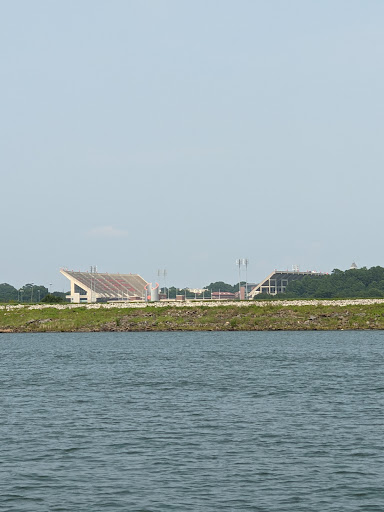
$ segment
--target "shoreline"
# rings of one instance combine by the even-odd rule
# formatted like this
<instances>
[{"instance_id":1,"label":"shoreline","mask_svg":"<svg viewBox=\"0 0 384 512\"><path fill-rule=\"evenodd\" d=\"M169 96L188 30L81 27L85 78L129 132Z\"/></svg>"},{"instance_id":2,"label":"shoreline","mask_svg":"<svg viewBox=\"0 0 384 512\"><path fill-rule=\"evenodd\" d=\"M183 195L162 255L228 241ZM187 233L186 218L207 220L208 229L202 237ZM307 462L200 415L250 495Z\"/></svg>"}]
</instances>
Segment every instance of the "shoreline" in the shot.
<instances>
[{"instance_id":1,"label":"shoreline","mask_svg":"<svg viewBox=\"0 0 384 512\"><path fill-rule=\"evenodd\" d=\"M198 302L162 303L65 304L7 305L0 306L0 333L55 332L152 332L156 331L169 332L194 331L288 331L323 330L384 330L384 299L343 299L341 300L306 300L276 301Z\"/></svg>"}]
</instances>

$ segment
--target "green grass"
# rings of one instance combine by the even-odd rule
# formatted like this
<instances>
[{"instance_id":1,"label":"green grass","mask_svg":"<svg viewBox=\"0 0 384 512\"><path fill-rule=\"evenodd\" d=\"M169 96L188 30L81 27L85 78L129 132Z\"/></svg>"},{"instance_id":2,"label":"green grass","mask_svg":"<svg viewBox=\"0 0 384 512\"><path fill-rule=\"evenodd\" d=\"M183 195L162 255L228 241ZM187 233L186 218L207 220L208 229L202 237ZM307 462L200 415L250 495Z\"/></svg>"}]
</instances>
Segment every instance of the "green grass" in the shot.
<instances>
[{"instance_id":1,"label":"green grass","mask_svg":"<svg viewBox=\"0 0 384 512\"><path fill-rule=\"evenodd\" d=\"M361 329L384 329L384 305L379 304L339 306L335 305L324 306L315 304L304 306L292 306L268 305L262 308L256 305L242 306L221 305L216 307L199 306L183 307L166 307L158 308L151 306L144 308L134 308L88 309L84 307L68 308L60 310L52 307L40 310L29 310L28 306L13 310L0 310L0 331L17 332L90 331L141 331L152 330L156 331L181 330L302 330Z\"/></svg>"}]
</instances>

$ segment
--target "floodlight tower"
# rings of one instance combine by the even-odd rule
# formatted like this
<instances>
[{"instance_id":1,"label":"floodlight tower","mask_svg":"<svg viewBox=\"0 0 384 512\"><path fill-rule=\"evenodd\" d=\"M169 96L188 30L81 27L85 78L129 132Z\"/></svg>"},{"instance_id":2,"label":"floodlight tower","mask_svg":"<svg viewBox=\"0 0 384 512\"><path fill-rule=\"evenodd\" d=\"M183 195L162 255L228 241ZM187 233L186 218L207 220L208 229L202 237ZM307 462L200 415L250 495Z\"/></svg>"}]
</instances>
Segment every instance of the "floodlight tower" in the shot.
<instances>
[{"instance_id":1,"label":"floodlight tower","mask_svg":"<svg viewBox=\"0 0 384 512\"><path fill-rule=\"evenodd\" d=\"M166 279L167 275L167 270L165 269L158 269L157 275L159 276L157 277L163 277L164 281L164 288L166 288L167 290L167 297L169 301L169 288L168 290Z\"/></svg>"},{"instance_id":2,"label":"floodlight tower","mask_svg":"<svg viewBox=\"0 0 384 512\"><path fill-rule=\"evenodd\" d=\"M246 277L245 292L245 299L249 298L248 297L247 290L248 279L247 281L247 269L249 262L250 261L246 258L241 258L236 260L236 265L238 266L239 270L239 300L241 300L241 266L245 266Z\"/></svg>"},{"instance_id":3,"label":"floodlight tower","mask_svg":"<svg viewBox=\"0 0 384 512\"><path fill-rule=\"evenodd\" d=\"M93 288L94 286L95 288L95 278L94 274L98 273L97 272L97 267L95 266L90 266L90 287L91 291L90 296L90 303L92 303L93 299ZM92 284L93 286L92 288Z\"/></svg>"},{"instance_id":4,"label":"floodlight tower","mask_svg":"<svg viewBox=\"0 0 384 512\"><path fill-rule=\"evenodd\" d=\"M246 258L242 260L242 263L245 267L246 276L245 293L245 298L247 301L248 297L248 290L247 288L248 284L247 273L247 269L249 262L250 261Z\"/></svg>"},{"instance_id":5,"label":"floodlight tower","mask_svg":"<svg viewBox=\"0 0 384 512\"><path fill-rule=\"evenodd\" d=\"M239 272L239 300L241 300L241 271L242 259L236 259L236 265L238 266Z\"/></svg>"}]
</instances>

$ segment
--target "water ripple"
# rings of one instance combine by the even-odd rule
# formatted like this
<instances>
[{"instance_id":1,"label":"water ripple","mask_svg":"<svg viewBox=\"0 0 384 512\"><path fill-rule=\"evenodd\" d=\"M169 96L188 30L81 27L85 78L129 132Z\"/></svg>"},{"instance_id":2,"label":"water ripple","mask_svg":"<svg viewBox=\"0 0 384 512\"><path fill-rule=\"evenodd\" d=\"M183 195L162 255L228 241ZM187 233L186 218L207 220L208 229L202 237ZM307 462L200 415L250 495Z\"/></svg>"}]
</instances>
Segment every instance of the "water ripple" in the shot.
<instances>
[{"instance_id":1,"label":"water ripple","mask_svg":"<svg viewBox=\"0 0 384 512\"><path fill-rule=\"evenodd\" d=\"M0 390L1 398L0 433L0 509L6 511L131 511L138 512L176 511L348 512L384 511L384 454L382 449L384 392L382 332L340 332L164 333L0 334Z\"/></svg>"}]
</instances>

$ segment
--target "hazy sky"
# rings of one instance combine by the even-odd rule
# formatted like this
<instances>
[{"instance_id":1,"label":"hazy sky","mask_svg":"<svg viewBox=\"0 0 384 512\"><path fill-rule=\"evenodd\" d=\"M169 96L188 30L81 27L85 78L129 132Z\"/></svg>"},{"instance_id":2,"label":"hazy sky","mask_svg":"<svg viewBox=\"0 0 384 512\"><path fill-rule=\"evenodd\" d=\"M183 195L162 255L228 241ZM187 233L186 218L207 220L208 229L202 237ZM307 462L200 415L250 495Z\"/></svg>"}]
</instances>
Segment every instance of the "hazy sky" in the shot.
<instances>
[{"instance_id":1,"label":"hazy sky","mask_svg":"<svg viewBox=\"0 0 384 512\"><path fill-rule=\"evenodd\" d=\"M0 281L19 286L29 281L67 291L69 282L58 273L60 267L83 271L96 264L100 272L140 273L146 280L155 280L158 268L167 268L169 285L199 287L218 280L234 283L237 279L236 258L249 258L248 279L256 283L274 269L286 269L297 263L301 270L314 269L327 272L334 268L347 269L354 259L359 266L383 265L384 241L382 234L384 139L384 2L380 0L189 0L0 0L0 88L1 238Z\"/></svg>"}]
</instances>

